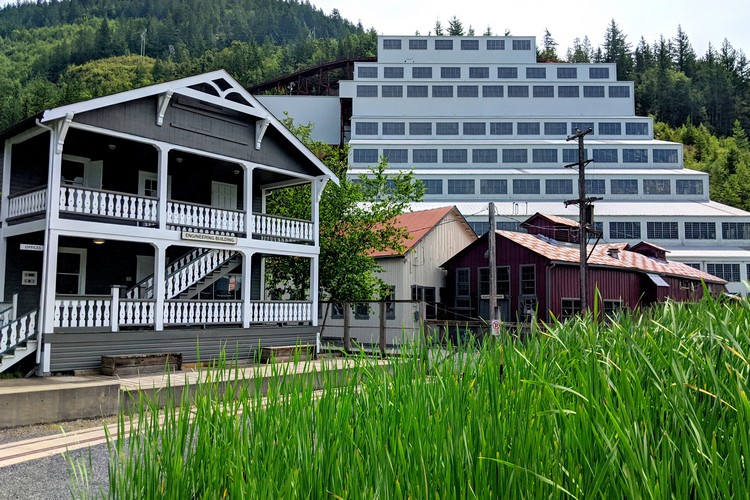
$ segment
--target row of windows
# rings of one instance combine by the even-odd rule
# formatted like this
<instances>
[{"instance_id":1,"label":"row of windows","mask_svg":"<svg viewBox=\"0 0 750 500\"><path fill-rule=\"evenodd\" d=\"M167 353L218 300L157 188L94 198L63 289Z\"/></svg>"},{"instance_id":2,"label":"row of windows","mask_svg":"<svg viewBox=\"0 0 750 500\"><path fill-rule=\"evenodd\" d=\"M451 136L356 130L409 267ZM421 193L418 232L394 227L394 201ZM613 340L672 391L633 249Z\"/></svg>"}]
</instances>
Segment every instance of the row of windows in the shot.
<instances>
[{"instance_id":1,"label":"row of windows","mask_svg":"<svg viewBox=\"0 0 750 500\"><path fill-rule=\"evenodd\" d=\"M691 240L715 240L717 236L717 222L683 222L684 239ZM679 239L678 222L673 221L665 222L646 222L646 239ZM610 239L641 239L641 222L610 222ZM727 239L750 239L750 223L726 223L722 224L722 238Z\"/></svg>"},{"instance_id":2,"label":"row of windows","mask_svg":"<svg viewBox=\"0 0 750 500\"><path fill-rule=\"evenodd\" d=\"M497 194L508 195L508 181L504 179L478 179L479 187L479 194L490 195ZM447 194L476 194L477 184L475 179L447 179ZM574 194L574 184L573 179L544 179L545 189L545 194ZM513 194L541 194L541 179L512 179ZM610 194L618 194L627 195L638 194L638 179L611 179L610 184ZM644 194L652 195L671 194L670 180L654 179L643 179ZM699 180L691 180L677 179L676 186L678 195L688 195L703 194L703 182ZM737 225L726 229L724 239L750 239L750 224L732 223ZM444 195L444 185L442 179L422 179L427 195ZM605 194L605 179L586 179L586 194Z\"/></svg>"},{"instance_id":3,"label":"row of windows","mask_svg":"<svg viewBox=\"0 0 750 500\"><path fill-rule=\"evenodd\" d=\"M433 48L436 50L453 50L455 45L461 48L459 50L480 50L480 39L461 39L459 44L454 44L454 39L444 39L438 38L433 40ZM491 39L487 39L483 45L486 50L506 50L506 40ZM408 46L409 50L428 50L428 39L408 39ZM402 40L385 38L383 41L383 50L402 50ZM512 50L519 50L528 51L532 50L531 40L517 40L513 39L511 45Z\"/></svg>"},{"instance_id":4,"label":"row of windows","mask_svg":"<svg viewBox=\"0 0 750 500\"><path fill-rule=\"evenodd\" d=\"M577 130L585 131L590 128L599 136L621 136L623 132L623 122L537 122L439 122L434 124L434 135L459 135L460 130L463 135L499 135L514 135L514 127L516 135L533 136L564 136L575 134ZM624 132L626 136L648 136L649 126L647 122L625 122ZM433 122L408 122L408 135L414 136L421 135L433 135ZM358 121L355 125L355 134L359 136L379 135L379 122ZM388 135L401 136L406 135L406 122L382 122L382 135ZM631 149L627 157L622 158L624 163L648 163L646 149Z\"/></svg>"},{"instance_id":5,"label":"row of windows","mask_svg":"<svg viewBox=\"0 0 750 500\"><path fill-rule=\"evenodd\" d=\"M581 94L581 86L553 85L481 85L481 98L501 98L506 96L506 86L508 98L554 98L556 88L558 98L578 98L582 96L586 98L605 98L605 85L584 85ZM480 85L406 85L406 97L415 98L426 98L430 96L434 98L450 98L454 97L473 98L480 98ZM404 85L382 84L379 96L385 98L404 97ZM630 86L609 85L608 90L608 98L630 98ZM356 90L357 97L378 97L378 85L357 85Z\"/></svg>"},{"instance_id":6,"label":"row of windows","mask_svg":"<svg viewBox=\"0 0 750 500\"><path fill-rule=\"evenodd\" d=\"M462 79L462 66L441 66L439 74L441 79ZM489 79L491 72L489 66L478 66L476 67L468 67L468 77L472 79ZM411 77L417 79L425 78L429 79L433 78L433 66L411 66ZM548 76L547 67L526 67L524 74L526 79L546 79ZM497 79L519 79L519 67L497 67ZM357 78L379 78L379 66L358 66L357 73ZM578 67L557 67L555 75L559 79L578 79ZM383 71L383 77L397 79L405 77L405 68L401 66L384 66ZM609 67L590 67L589 72L589 79L609 79Z\"/></svg>"},{"instance_id":7,"label":"row of windows","mask_svg":"<svg viewBox=\"0 0 750 500\"><path fill-rule=\"evenodd\" d=\"M475 148L470 150L463 148L442 148L442 163L469 163L469 153L473 163L530 163L560 163L559 151L562 151L561 159L564 164L579 162L579 150L570 148L560 150L556 148L532 148L530 157L528 148L501 148L499 157L497 148ZM591 157L595 163L636 163L647 163L649 154L647 149L623 149L622 162L618 159L620 150L612 148L591 149ZM678 164L678 151L674 149L653 148L651 152L653 164ZM412 149L412 163L438 163L438 148ZM390 163L409 163L409 148L384 148L381 153ZM376 163L379 158L378 149L358 148L353 150L353 163ZM670 180L664 179L649 187L655 191L644 194L670 194ZM464 135L473 135L471 127L468 133L464 127ZM702 194L702 192L684 193L687 194Z\"/></svg>"}]
</instances>

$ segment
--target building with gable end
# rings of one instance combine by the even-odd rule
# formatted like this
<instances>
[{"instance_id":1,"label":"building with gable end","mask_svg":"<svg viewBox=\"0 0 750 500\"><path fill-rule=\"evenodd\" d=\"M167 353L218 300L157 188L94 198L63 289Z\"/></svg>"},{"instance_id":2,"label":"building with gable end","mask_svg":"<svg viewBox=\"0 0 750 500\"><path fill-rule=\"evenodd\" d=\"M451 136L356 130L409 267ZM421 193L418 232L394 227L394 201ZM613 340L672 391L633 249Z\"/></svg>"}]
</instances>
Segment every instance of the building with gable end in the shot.
<instances>
[{"instance_id":1,"label":"building with gable end","mask_svg":"<svg viewBox=\"0 0 750 500\"><path fill-rule=\"evenodd\" d=\"M314 342L317 336L318 206L326 182L339 180L296 138L226 72L221 70L48 110L3 131L2 202L0 209L0 301L4 301L4 323L0 331L0 372L26 356L35 354L41 374L99 367L101 354L182 353L187 362L195 359L198 343L203 360L215 356L221 348L245 357L260 345L283 345ZM270 301L264 292L263 263L268 256L298 256L309 260L312 286L305 301ZM311 186L311 220L294 220L267 213L265 200L275 189L304 184Z\"/></svg>"}]
</instances>

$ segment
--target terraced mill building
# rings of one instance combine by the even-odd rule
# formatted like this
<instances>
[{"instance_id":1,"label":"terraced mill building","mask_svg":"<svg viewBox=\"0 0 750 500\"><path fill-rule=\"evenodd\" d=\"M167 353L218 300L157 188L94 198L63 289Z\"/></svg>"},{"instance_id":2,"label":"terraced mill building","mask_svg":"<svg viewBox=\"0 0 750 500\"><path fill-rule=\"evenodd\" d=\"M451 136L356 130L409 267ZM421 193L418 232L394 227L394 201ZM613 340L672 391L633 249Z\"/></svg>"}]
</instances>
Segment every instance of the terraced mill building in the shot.
<instances>
[{"instance_id":1,"label":"terraced mill building","mask_svg":"<svg viewBox=\"0 0 750 500\"><path fill-rule=\"evenodd\" d=\"M586 157L594 160L587 168L587 195L604 197L595 204L595 224L603 233L603 242L634 244L644 239L666 249L670 260L682 262L728 281L729 292L748 293L741 281L750 278L750 213L709 200L708 174L684 168L682 144L655 139L652 118L635 116L633 82L617 80L615 63L580 64L536 62L535 37L460 37L380 36L377 61L355 63L353 79L339 82L339 96L258 96L259 100L279 116L286 110L299 122L313 121L318 138L337 145L342 139L351 146L351 176L359 175L382 156L388 158L390 170L413 169L428 189L424 201L412 207L421 210L455 204L480 236L488 230L487 202L494 201L498 210L497 229L518 231L520 222L537 212L578 219L577 206L564 207L563 201L578 197L577 171L562 166L578 161L577 144L565 140L577 129L593 129L586 137Z\"/></svg>"}]
</instances>

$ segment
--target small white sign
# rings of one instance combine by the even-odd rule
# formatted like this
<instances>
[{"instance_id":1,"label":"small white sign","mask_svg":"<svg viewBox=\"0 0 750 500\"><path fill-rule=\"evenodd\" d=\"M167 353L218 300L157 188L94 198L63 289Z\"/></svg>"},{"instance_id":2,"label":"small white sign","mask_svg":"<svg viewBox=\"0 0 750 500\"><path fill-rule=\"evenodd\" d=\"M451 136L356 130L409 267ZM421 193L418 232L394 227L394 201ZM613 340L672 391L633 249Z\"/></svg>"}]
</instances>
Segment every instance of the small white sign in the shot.
<instances>
[{"instance_id":1,"label":"small white sign","mask_svg":"<svg viewBox=\"0 0 750 500\"><path fill-rule=\"evenodd\" d=\"M225 235L221 235L183 231L180 236L184 240L197 241L214 243L237 245L237 239L235 236Z\"/></svg>"},{"instance_id":2,"label":"small white sign","mask_svg":"<svg viewBox=\"0 0 750 500\"><path fill-rule=\"evenodd\" d=\"M24 286L37 286L37 271L22 271L22 280L21 284Z\"/></svg>"},{"instance_id":3,"label":"small white sign","mask_svg":"<svg viewBox=\"0 0 750 500\"><path fill-rule=\"evenodd\" d=\"M33 251L43 252L44 251L44 247L43 245L31 244L22 244L24 243L20 244L20 250Z\"/></svg>"},{"instance_id":4,"label":"small white sign","mask_svg":"<svg viewBox=\"0 0 750 500\"><path fill-rule=\"evenodd\" d=\"M499 334L500 326L500 321L496 320L493 320L491 326L493 335L497 335Z\"/></svg>"}]
</instances>

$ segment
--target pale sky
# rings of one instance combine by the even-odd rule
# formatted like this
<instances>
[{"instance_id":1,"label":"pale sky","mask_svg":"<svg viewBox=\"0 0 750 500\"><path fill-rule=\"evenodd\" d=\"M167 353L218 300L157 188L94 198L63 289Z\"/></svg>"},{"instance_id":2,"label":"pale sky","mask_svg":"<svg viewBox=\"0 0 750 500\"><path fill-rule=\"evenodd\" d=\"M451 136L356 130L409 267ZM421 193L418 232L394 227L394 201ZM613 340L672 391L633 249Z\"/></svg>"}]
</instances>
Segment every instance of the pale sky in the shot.
<instances>
[{"instance_id":1,"label":"pale sky","mask_svg":"<svg viewBox=\"0 0 750 500\"><path fill-rule=\"evenodd\" d=\"M705 54L709 41L718 49L726 37L735 49L742 49L747 56L750 52L750 2L746 0L627 0L612 1L592 0L585 1L517 0L310 0L311 3L328 14L336 7L342 16L355 23L361 21L365 29L374 28L381 35L413 35L417 30L422 36L434 31L435 21L439 19L444 28L454 15L461 21L465 29L472 25L477 35L481 35L489 24L494 34L502 35L507 30L515 36L536 36L539 46L546 27L558 44L558 54L563 57L575 38L587 35L595 48L602 44L604 34L610 21L614 19L634 49L642 35L650 45L662 35L666 38L673 38L681 24L698 56Z\"/></svg>"}]
</instances>

